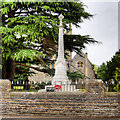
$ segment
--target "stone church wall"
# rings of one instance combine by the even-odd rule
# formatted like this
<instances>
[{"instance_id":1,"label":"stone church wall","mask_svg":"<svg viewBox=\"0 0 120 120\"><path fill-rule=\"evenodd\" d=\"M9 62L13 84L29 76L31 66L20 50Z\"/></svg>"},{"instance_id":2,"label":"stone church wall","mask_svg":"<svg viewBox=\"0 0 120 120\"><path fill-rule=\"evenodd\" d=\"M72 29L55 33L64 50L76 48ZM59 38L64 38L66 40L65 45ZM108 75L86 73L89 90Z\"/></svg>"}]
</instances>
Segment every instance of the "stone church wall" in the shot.
<instances>
[{"instance_id":1,"label":"stone church wall","mask_svg":"<svg viewBox=\"0 0 120 120\"><path fill-rule=\"evenodd\" d=\"M83 56L83 57L78 55L78 53L73 59L71 63L72 65L70 68L71 71L73 72L78 71L84 75L88 78L90 79L94 79L95 78L95 74L92 68L93 68L92 64L89 60L89 59L85 57L87 57L86 54L82 54ZM83 63L82 67L80 67L82 66L78 67L78 64L76 63L81 62Z\"/></svg>"},{"instance_id":2,"label":"stone church wall","mask_svg":"<svg viewBox=\"0 0 120 120\"><path fill-rule=\"evenodd\" d=\"M71 65L72 63L71 70L72 72L79 71L83 73L84 73L84 67L85 63L84 62L84 58L79 56L80 55L76 55L73 59ZM79 61L83 62L83 67L78 67L77 64ZM73 66L74 66L74 67L73 68ZM75 70L75 68L76 68L76 69Z\"/></svg>"},{"instance_id":3,"label":"stone church wall","mask_svg":"<svg viewBox=\"0 0 120 120\"><path fill-rule=\"evenodd\" d=\"M93 67L90 61L87 59L87 67L88 73L87 71L88 76L90 79L94 79L95 77L95 72L93 71Z\"/></svg>"}]
</instances>

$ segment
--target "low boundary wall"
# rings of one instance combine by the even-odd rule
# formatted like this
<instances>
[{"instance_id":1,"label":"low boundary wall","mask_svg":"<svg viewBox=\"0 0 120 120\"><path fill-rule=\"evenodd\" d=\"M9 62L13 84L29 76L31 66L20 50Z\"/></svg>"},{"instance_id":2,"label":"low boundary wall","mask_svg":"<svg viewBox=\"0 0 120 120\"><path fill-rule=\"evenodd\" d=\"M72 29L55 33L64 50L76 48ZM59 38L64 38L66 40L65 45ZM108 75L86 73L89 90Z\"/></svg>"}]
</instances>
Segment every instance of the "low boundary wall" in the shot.
<instances>
[{"instance_id":1,"label":"low boundary wall","mask_svg":"<svg viewBox=\"0 0 120 120\"><path fill-rule=\"evenodd\" d=\"M32 116L36 115L35 116L55 117L59 116L64 117L71 117L75 118L88 117L112 117L119 118L120 116L120 93L104 93L103 90L102 83L100 82L93 81L91 82L87 82L86 87L86 92L53 92L55 93L49 92L18 92L2 91L2 99L1 103L2 107L2 111L1 113L4 117L4 115L15 116Z\"/></svg>"}]
</instances>

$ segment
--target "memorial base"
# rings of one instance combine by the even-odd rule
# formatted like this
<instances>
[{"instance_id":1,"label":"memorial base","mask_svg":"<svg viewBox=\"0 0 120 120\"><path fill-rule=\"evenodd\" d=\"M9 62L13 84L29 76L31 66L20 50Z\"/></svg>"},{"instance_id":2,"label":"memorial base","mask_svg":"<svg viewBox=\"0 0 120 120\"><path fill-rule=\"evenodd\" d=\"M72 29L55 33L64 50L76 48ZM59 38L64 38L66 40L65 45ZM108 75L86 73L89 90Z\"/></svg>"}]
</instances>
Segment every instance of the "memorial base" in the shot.
<instances>
[{"instance_id":1,"label":"memorial base","mask_svg":"<svg viewBox=\"0 0 120 120\"><path fill-rule=\"evenodd\" d=\"M66 85L51 85L45 86L45 91L48 92L48 91L55 92L72 92L77 91L76 86L77 85L73 85L70 84Z\"/></svg>"}]
</instances>

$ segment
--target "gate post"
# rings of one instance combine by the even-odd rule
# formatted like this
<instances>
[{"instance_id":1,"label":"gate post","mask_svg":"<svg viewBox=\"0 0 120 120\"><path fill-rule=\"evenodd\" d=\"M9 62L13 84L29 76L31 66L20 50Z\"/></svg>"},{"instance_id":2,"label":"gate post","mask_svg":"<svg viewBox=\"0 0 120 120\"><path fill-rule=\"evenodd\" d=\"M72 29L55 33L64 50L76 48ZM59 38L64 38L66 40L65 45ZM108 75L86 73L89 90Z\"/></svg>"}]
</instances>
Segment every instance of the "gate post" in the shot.
<instances>
[{"instance_id":1,"label":"gate post","mask_svg":"<svg viewBox=\"0 0 120 120\"><path fill-rule=\"evenodd\" d=\"M104 86L103 88L104 84L103 81L99 79L94 79L92 80L88 79L90 80L86 80L85 88L88 95L90 95L92 97L103 97L104 95Z\"/></svg>"},{"instance_id":2,"label":"gate post","mask_svg":"<svg viewBox=\"0 0 120 120\"><path fill-rule=\"evenodd\" d=\"M6 79L0 79L0 92L9 92L11 89L11 84L10 80Z\"/></svg>"}]
</instances>

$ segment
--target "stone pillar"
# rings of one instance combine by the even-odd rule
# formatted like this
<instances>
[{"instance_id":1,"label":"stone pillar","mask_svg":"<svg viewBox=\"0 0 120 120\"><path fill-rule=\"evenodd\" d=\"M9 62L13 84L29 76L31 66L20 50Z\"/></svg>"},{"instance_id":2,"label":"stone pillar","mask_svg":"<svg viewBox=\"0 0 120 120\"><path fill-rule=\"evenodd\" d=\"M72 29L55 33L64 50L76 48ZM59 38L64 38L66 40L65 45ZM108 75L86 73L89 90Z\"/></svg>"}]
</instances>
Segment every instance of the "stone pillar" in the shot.
<instances>
[{"instance_id":1,"label":"stone pillar","mask_svg":"<svg viewBox=\"0 0 120 120\"><path fill-rule=\"evenodd\" d=\"M2 118L2 116L5 112L7 107L8 107L8 101L10 97L10 92L9 92L11 89L11 82L7 79L0 79L0 105L1 103L0 108L0 118Z\"/></svg>"},{"instance_id":2,"label":"stone pillar","mask_svg":"<svg viewBox=\"0 0 120 120\"><path fill-rule=\"evenodd\" d=\"M11 89L11 84L10 80L6 79L0 79L0 92L9 92Z\"/></svg>"},{"instance_id":3,"label":"stone pillar","mask_svg":"<svg viewBox=\"0 0 120 120\"><path fill-rule=\"evenodd\" d=\"M104 94L104 86L103 88L104 84L103 81L98 79L92 79L94 80L87 79L89 80L86 80L85 88L86 92L89 97L94 97L92 98L97 97L102 97Z\"/></svg>"},{"instance_id":4,"label":"stone pillar","mask_svg":"<svg viewBox=\"0 0 120 120\"><path fill-rule=\"evenodd\" d=\"M53 79L52 84L55 85L59 83L57 82L64 84L68 84L69 83L67 75L67 69L66 62L64 56L64 46L63 33L63 29L62 20L64 17L62 14L58 17L60 21L59 30L59 34L58 49L58 57L56 62L55 63L55 75Z\"/></svg>"},{"instance_id":5,"label":"stone pillar","mask_svg":"<svg viewBox=\"0 0 120 120\"><path fill-rule=\"evenodd\" d=\"M88 73L87 66L87 59L88 53L85 53L85 69L84 67L85 72L85 76L88 77Z\"/></svg>"}]
</instances>

